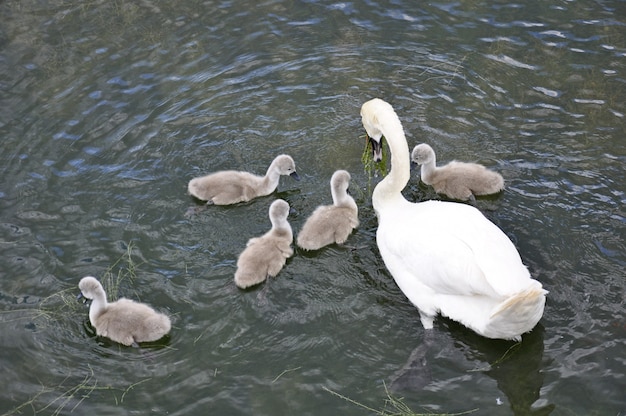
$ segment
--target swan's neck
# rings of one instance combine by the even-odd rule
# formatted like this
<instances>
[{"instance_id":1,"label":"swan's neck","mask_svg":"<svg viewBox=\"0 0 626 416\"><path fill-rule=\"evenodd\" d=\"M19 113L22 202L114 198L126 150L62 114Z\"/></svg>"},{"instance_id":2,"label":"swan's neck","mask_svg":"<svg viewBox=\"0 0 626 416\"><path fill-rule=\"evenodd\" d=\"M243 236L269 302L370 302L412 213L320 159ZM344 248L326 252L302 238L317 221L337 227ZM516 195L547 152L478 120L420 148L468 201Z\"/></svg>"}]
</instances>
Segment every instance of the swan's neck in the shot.
<instances>
[{"instance_id":1,"label":"swan's neck","mask_svg":"<svg viewBox=\"0 0 626 416\"><path fill-rule=\"evenodd\" d=\"M106 311L108 304L106 298L106 294L102 288L95 293L90 306L89 312L89 316L91 324L95 326L95 321L100 315Z\"/></svg>"},{"instance_id":2,"label":"swan's neck","mask_svg":"<svg viewBox=\"0 0 626 416\"><path fill-rule=\"evenodd\" d=\"M389 173L376 187L373 193L372 200L374 208L379 218L386 206L397 206L397 201L406 201L401 193L408 182L410 178L410 158L408 146L402 126L395 112L384 113L383 122L380 129L388 144L391 155L391 168Z\"/></svg>"}]
</instances>

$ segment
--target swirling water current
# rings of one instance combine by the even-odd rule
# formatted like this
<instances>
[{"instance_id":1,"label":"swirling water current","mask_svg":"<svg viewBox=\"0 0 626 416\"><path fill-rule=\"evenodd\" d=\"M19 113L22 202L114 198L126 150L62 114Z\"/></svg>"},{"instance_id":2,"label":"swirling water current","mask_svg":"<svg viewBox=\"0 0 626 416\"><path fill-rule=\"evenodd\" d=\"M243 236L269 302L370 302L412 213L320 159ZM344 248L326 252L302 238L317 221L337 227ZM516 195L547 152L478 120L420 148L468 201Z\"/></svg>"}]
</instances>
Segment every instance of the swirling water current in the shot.
<instances>
[{"instance_id":1,"label":"swirling water current","mask_svg":"<svg viewBox=\"0 0 626 416\"><path fill-rule=\"evenodd\" d=\"M355 415L394 410L388 397L399 398L416 412L504 415L622 415L626 413L625 223L626 3L622 1L435 2L393 1L125 1L7 0L0 3L0 391L0 414ZM454 159L480 162L502 173L508 188L498 197L479 199L477 206L513 240L532 275L550 291L542 321L520 344L485 339L448 320L438 319L430 334L422 329L416 309L404 297L385 268L375 243L376 220L369 196L379 177L366 171L361 160L365 138L359 115L360 105L375 96L391 102L402 120L410 146L426 141L434 147L441 163ZM296 233L315 206L330 203L329 178L340 167L352 173L351 191L359 206L361 225L345 244L310 253L298 251L276 278L253 290L239 291L232 282L237 259L247 240L268 230L267 207L277 196L291 203L290 221ZM136 351L95 336L84 306L74 300L79 279L87 274L119 283L115 295L140 299L172 315L174 328L165 340ZM263 173L275 155L289 153L296 162L301 181L282 178L277 193L248 203L204 210L185 193L190 178L225 168ZM415 201L438 197L414 174L404 195Z\"/></svg>"}]
</instances>

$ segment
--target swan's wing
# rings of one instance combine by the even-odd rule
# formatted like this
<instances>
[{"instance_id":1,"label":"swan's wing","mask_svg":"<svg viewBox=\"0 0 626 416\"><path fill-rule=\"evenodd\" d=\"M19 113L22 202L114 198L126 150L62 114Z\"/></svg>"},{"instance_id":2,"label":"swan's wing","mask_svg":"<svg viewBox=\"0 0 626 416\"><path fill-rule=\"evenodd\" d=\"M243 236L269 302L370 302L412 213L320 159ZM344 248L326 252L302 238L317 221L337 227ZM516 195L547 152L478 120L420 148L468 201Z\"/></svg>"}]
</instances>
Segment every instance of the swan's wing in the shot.
<instances>
[{"instance_id":1,"label":"swan's wing","mask_svg":"<svg viewBox=\"0 0 626 416\"><path fill-rule=\"evenodd\" d=\"M428 226L423 225L413 236L401 232L410 228L416 230L410 223L405 223L406 228L388 228L380 225L377 234L378 245L385 264L404 293L411 298L410 292L426 295L430 293L467 296L487 294L491 296L495 295L484 274L476 262L471 248L461 240L445 233L427 237L428 233L435 231Z\"/></svg>"},{"instance_id":2,"label":"swan's wing","mask_svg":"<svg viewBox=\"0 0 626 416\"><path fill-rule=\"evenodd\" d=\"M479 266L483 271L490 285L499 293L507 296L527 289L533 282L527 267L523 263L517 249L510 239L494 224L489 222L495 230L479 239L483 246L476 245L481 248L475 250L476 260Z\"/></svg>"},{"instance_id":3,"label":"swan's wing","mask_svg":"<svg viewBox=\"0 0 626 416\"><path fill-rule=\"evenodd\" d=\"M507 296L526 289L532 284L529 271L523 263L515 245L503 231L487 218L477 209L461 203L458 208L446 203L446 208L455 208L461 215L450 215L454 220L450 221L447 232L460 239L472 249L476 265L480 268L489 284L498 294Z\"/></svg>"},{"instance_id":4,"label":"swan's wing","mask_svg":"<svg viewBox=\"0 0 626 416\"><path fill-rule=\"evenodd\" d=\"M401 275L404 280L415 279L435 293L457 295L481 295L492 296L503 295L518 291L522 287L527 287L529 274L523 265L513 244L503 232L486 218L476 209L468 205L434 201L415 204L408 204L381 220L377 234L378 244L386 264L394 276Z\"/></svg>"}]
</instances>

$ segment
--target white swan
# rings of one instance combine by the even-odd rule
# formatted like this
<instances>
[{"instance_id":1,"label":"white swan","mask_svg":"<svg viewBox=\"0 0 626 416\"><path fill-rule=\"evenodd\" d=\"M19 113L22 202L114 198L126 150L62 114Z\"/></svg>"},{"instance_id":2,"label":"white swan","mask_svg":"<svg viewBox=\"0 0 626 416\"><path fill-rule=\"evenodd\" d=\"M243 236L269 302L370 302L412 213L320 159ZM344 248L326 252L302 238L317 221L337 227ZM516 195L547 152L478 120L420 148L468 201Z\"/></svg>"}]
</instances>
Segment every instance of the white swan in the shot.
<instances>
[{"instance_id":1,"label":"white swan","mask_svg":"<svg viewBox=\"0 0 626 416\"><path fill-rule=\"evenodd\" d=\"M302 248L308 250L316 250L333 243L341 244L345 242L353 229L357 227L359 223L358 218L358 208L354 200L347 192L351 178L349 172L342 170L337 170L332 176L330 182L333 205L324 205L316 208L306 221L298 235L297 244Z\"/></svg>"},{"instance_id":2,"label":"white swan","mask_svg":"<svg viewBox=\"0 0 626 416\"><path fill-rule=\"evenodd\" d=\"M169 332L171 328L170 318L162 313L158 313L148 305L125 298L121 298L114 302L108 303L105 292L100 282L94 277L88 276L82 278L79 283L79 288L82 296L92 300L89 311L89 317L91 324L96 330L97 335L106 337L116 342L129 346L135 346L139 343L159 340Z\"/></svg>"},{"instance_id":3,"label":"white swan","mask_svg":"<svg viewBox=\"0 0 626 416\"><path fill-rule=\"evenodd\" d=\"M288 155L279 155L273 160L264 176L258 176L247 172L230 170L217 172L190 180L188 184L188 193L196 198L207 202L207 204L226 205L249 201L254 198L268 195L276 190L281 175L288 175L299 181L294 160Z\"/></svg>"},{"instance_id":4,"label":"white swan","mask_svg":"<svg viewBox=\"0 0 626 416\"><path fill-rule=\"evenodd\" d=\"M383 135L387 140L391 155L391 172L376 186L372 197L379 224L377 232L377 243L384 262L401 290L418 309L423 327L432 329L435 316L439 313L461 323L479 334L489 338L521 340L521 334L531 330L541 318L544 309L546 292L539 282L531 278L514 245L504 233L473 206L451 202L433 201L410 203L400 194L410 178L410 161L408 147L401 123L391 105L379 99L374 99L363 104L361 111L363 125L369 137L380 145Z\"/></svg>"},{"instance_id":5,"label":"white swan","mask_svg":"<svg viewBox=\"0 0 626 416\"><path fill-rule=\"evenodd\" d=\"M269 215L273 227L261 237L251 238L243 252L239 256L237 263L237 268L234 279L237 286L243 289L264 282L268 276L272 277L277 275L285 265L286 259L294 254L291 245L293 238L292 229L287 219L290 208L286 201L279 199L270 204Z\"/></svg>"},{"instance_id":6,"label":"white swan","mask_svg":"<svg viewBox=\"0 0 626 416\"><path fill-rule=\"evenodd\" d=\"M441 167L436 167L436 156L434 150L427 144L423 143L414 147L411 156L411 160L421 166L420 174L422 182L433 187L437 193L444 194L450 198L464 201L469 200L474 200L475 196L495 194L504 190L504 179L500 174L491 170L480 164L452 161Z\"/></svg>"}]
</instances>

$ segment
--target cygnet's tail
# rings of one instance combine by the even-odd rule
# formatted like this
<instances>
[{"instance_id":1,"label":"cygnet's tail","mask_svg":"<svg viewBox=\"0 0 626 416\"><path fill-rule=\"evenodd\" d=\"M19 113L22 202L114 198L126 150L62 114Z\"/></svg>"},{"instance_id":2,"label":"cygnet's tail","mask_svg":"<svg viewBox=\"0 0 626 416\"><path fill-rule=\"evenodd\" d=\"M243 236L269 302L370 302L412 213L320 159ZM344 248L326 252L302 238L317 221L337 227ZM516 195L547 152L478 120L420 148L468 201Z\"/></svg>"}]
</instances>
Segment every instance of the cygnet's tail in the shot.
<instances>
[{"instance_id":1,"label":"cygnet's tail","mask_svg":"<svg viewBox=\"0 0 626 416\"><path fill-rule=\"evenodd\" d=\"M547 291L538 286L533 286L510 297L494 307L484 330L484 335L490 338L510 339L520 341L522 334L531 331L542 317L544 309Z\"/></svg>"}]
</instances>

